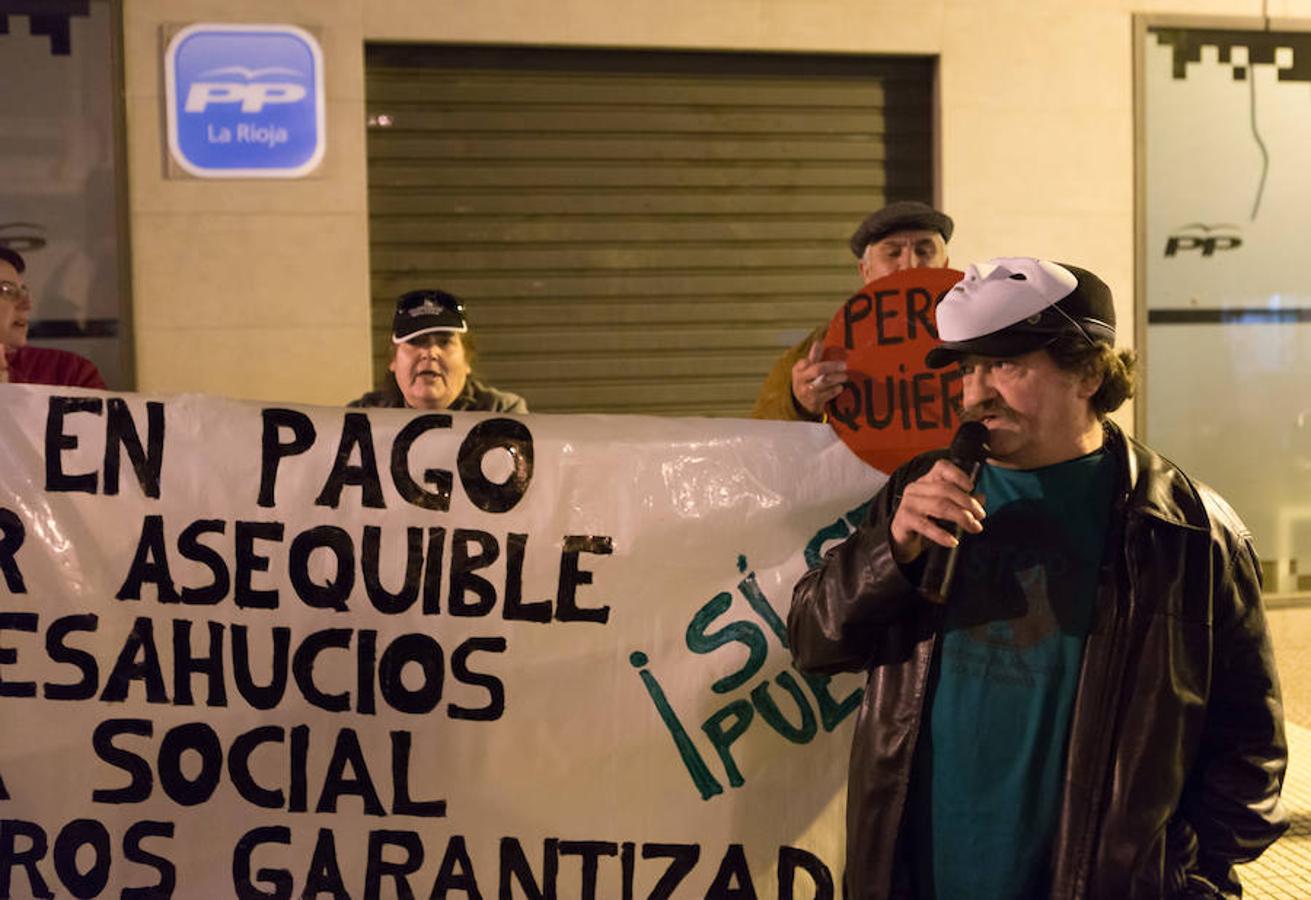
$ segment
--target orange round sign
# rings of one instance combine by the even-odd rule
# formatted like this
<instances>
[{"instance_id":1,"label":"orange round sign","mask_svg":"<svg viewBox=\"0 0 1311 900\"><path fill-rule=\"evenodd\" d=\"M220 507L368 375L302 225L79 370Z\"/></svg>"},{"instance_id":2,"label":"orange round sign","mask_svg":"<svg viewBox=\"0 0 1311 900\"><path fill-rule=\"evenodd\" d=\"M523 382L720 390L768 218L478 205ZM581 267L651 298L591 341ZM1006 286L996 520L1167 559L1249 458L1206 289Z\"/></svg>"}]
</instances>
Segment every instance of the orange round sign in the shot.
<instances>
[{"instance_id":1,"label":"orange round sign","mask_svg":"<svg viewBox=\"0 0 1311 900\"><path fill-rule=\"evenodd\" d=\"M935 312L937 304L964 275L958 270L942 268L919 268L900 271L870 283L847 301L831 320L824 342L824 359L846 359L849 382L827 408L828 420L841 438L856 454L877 469L888 473L920 452L947 446L959 421L960 373L956 367L934 370L924 365L927 352L938 344Z\"/></svg>"}]
</instances>

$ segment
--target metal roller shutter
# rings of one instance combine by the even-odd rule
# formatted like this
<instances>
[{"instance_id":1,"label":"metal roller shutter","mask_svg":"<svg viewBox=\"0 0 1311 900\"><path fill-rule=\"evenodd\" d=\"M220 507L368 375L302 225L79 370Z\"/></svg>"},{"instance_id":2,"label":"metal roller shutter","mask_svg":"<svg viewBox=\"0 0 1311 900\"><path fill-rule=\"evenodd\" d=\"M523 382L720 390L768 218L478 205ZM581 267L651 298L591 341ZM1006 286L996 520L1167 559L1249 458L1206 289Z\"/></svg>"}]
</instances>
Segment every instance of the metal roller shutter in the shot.
<instances>
[{"instance_id":1,"label":"metal roller shutter","mask_svg":"<svg viewBox=\"0 0 1311 900\"><path fill-rule=\"evenodd\" d=\"M442 287L465 298L480 350L477 370L492 384L524 395L533 411L746 416L765 373L781 350L827 317L859 286L846 240L861 217L890 199L931 199L933 59L909 58L480 48L370 44L366 53L372 306L378 379L385 377L394 296L417 287Z\"/></svg>"}]
</instances>

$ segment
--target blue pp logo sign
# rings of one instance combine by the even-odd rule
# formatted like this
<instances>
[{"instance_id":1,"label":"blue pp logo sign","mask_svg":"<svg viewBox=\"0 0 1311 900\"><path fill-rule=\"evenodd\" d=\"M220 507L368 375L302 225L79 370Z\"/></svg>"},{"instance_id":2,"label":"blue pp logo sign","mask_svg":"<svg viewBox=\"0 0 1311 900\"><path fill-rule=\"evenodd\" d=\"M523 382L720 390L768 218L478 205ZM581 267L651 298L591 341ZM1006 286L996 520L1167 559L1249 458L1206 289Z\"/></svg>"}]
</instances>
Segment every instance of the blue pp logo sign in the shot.
<instances>
[{"instance_id":1,"label":"blue pp logo sign","mask_svg":"<svg viewBox=\"0 0 1311 900\"><path fill-rule=\"evenodd\" d=\"M302 29L291 26L198 24L186 27L170 40L165 59L169 149L176 163L196 177L301 177L320 163L325 149L322 53L315 38Z\"/></svg>"}]
</instances>

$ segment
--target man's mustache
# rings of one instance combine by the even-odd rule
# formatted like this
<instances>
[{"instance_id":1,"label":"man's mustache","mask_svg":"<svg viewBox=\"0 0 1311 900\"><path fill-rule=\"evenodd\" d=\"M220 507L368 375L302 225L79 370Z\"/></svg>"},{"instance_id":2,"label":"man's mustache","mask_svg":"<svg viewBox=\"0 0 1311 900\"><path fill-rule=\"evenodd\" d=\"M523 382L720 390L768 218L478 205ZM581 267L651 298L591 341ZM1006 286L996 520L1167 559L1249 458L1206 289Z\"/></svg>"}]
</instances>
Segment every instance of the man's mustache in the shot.
<instances>
[{"instance_id":1,"label":"man's mustache","mask_svg":"<svg viewBox=\"0 0 1311 900\"><path fill-rule=\"evenodd\" d=\"M994 416L1015 419L1014 411L1003 402L994 400L974 405L961 410L960 415L962 421L977 421L987 416Z\"/></svg>"}]
</instances>

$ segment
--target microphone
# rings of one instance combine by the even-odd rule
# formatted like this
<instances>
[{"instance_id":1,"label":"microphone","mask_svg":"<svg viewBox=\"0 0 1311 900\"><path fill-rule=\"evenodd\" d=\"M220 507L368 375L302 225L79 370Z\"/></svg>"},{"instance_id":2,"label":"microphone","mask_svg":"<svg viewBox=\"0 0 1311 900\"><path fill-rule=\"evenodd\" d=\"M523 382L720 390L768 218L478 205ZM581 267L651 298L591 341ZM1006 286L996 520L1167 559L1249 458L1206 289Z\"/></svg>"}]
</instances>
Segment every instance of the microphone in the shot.
<instances>
[{"instance_id":1,"label":"microphone","mask_svg":"<svg viewBox=\"0 0 1311 900\"><path fill-rule=\"evenodd\" d=\"M957 545L950 548L930 542L926 554L925 566L920 583L920 593L931 602L945 603L953 580L963 532L962 525L934 519L938 524L950 531L957 540ZM970 421L962 424L953 438L949 448L949 459L974 482L990 450L988 442L989 435L986 426L976 421Z\"/></svg>"}]
</instances>

